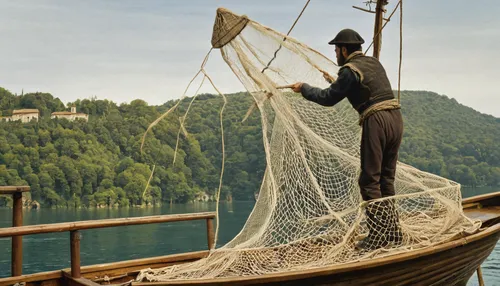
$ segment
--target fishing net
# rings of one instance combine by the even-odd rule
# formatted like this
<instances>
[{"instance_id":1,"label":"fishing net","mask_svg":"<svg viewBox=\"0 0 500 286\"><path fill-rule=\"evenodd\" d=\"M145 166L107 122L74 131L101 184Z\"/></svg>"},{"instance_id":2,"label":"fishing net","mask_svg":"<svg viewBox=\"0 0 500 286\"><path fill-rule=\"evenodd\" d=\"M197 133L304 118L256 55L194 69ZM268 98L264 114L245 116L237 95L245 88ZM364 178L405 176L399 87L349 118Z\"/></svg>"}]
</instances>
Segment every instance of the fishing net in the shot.
<instances>
[{"instance_id":1,"label":"fishing net","mask_svg":"<svg viewBox=\"0 0 500 286\"><path fill-rule=\"evenodd\" d=\"M323 77L324 72L335 75L339 68L329 59L298 41L242 16L236 15L225 9L218 9L212 41L213 47L220 49L223 58L251 95L261 115L264 146L267 166L255 206L241 232L229 243L210 252L208 257L198 261L159 269L147 269L140 272L138 280L158 281L221 278L269 274L349 263L405 252L435 245L478 230L480 223L467 218L462 211L460 185L444 178L421 171L411 166L398 162L395 182L396 196L367 202L362 201L358 184L360 169L360 143L361 133L357 114L347 102L333 107L324 107L306 100L300 95L278 87L301 81L325 88L329 85Z\"/></svg>"}]
</instances>

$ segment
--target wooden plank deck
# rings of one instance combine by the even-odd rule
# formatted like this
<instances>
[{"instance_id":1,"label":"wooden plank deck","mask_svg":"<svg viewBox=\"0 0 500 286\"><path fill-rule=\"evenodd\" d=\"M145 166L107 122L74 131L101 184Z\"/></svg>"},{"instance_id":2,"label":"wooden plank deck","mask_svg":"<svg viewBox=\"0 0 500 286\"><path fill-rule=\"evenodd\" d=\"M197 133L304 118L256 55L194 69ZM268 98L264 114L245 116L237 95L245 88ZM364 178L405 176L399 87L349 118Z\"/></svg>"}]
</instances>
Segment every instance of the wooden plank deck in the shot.
<instances>
[{"instance_id":1,"label":"wooden plank deck","mask_svg":"<svg viewBox=\"0 0 500 286\"><path fill-rule=\"evenodd\" d=\"M491 206L489 207L479 208L469 209L465 209L464 212L466 216L472 219L479 219L483 222L485 222L496 219L500 218L500 206Z\"/></svg>"}]
</instances>

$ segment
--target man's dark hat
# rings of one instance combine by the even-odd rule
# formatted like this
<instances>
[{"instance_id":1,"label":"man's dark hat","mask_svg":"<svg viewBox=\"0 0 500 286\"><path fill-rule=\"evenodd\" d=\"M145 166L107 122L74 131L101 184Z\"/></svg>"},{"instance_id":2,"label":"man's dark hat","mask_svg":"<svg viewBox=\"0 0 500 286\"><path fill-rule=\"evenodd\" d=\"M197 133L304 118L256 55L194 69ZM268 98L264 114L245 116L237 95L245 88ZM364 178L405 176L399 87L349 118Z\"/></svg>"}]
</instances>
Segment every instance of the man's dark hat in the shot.
<instances>
[{"instance_id":1,"label":"man's dark hat","mask_svg":"<svg viewBox=\"0 0 500 286\"><path fill-rule=\"evenodd\" d=\"M337 34L335 38L328 43L328 44L332 45L353 44L362 44L364 43L364 39L355 31L351 29L343 29Z\"/></svg>"}]
</instances>

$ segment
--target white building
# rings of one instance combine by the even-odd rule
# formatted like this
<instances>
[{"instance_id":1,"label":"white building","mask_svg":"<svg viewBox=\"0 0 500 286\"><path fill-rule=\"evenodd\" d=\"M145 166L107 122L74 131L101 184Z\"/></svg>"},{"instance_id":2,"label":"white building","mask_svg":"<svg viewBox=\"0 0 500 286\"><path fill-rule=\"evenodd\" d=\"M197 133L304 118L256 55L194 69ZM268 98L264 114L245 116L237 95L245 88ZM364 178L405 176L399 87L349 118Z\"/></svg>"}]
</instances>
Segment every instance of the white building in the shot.
<instances>
[{"instance_id":1,"label":"white building","mask_svg":"<svg viewBox=\"0 0 500 286\"><path fill-rule=\"evenodd\" d=\"M83 119L86 121L88 121L88 114L82 113L77 113L76 111L76 107L74 106L71 107L71 112L66 111L58 112L53 112L51 115L51 119L58 118L65 118L71 121L73 121L78 118Z\"/></svg>"},{"instance_id":2,"label":"white building","mask_svg":"<svg viewBox=\"0 0 500 286\"><path fill-rule=\"evenodd\" d=\"M21 120L21 122L26 123L31 122L29 121L34 120L38 121L40 113L38 109L21 109L17 110L13 110L12 112L12 116L10 117L3 117L2 120L9 121L14 121Z\"/></svg>"}]
</instances>

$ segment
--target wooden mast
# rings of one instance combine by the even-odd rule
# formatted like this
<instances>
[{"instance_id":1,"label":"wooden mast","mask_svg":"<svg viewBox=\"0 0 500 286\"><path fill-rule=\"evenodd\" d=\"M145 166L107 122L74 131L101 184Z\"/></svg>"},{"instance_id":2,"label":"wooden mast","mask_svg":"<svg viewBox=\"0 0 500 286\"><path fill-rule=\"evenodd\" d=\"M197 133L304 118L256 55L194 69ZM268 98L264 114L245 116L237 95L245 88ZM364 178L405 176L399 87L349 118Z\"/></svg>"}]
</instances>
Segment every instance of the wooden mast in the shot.
<instances>
[{"instance_id":1,"label":"wooden mast","mask_svg":"<svg viewBox=\"0 0 500 286\"><path fill-rule=\"evenodd\" d=\"M383 14L385 10L384 6L388 4L388 0L377 0L377 2L375 12L374 38L373 51L373 57L379 59L380 55L382 34L383 18Z\"/></svg>"},{"instance_id":2,"label":"wooden mast","mask_svg":"<svg viewBox=\"0 0 500 286\"><path fill-rule=\"evenodd\" d=\"M373 39L373 57L379 59L380 55L381 45L382 33L382 29L384 25L383 21L389 21L389 19L385 19L382 15L386 12L385 7L388 3L388 0L372 0L368 3L372 3L376 2L376 6L375 11L371 10L364 9L356 6L351 6L354 8L366 12L375 14L374 34Z\"/></svg>"}]
</instances>

